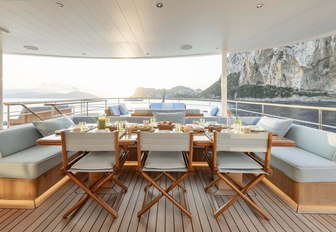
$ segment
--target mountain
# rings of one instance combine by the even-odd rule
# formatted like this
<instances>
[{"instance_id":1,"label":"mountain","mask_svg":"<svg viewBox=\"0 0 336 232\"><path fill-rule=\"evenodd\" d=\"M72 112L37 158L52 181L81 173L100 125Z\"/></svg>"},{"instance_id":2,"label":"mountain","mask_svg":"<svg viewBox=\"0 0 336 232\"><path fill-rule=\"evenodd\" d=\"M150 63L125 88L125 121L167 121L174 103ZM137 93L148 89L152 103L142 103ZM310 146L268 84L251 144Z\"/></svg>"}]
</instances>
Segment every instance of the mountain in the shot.
<instances>
[{"instance_id":1,"label":"mountain","mask_svg":"<svg viewBox=\"0 0 336 232\"><path fill-rule=\"evenodd\" d=\"M90 98L97 98L97 96L93 95L92 94L80 91L73 91L66 93L59 93L55 92L51 93L44 93L46 92L41 93L41 92L35 89L4 89L4 98L29 98L40 99L38 98L45 99L69 99Z\"/></svg>"},{"instance_id":2,"label":"mountain","mask_svg":"<svg viewBox=\"0 0 336 232\"><path fill-rule=\"evenodd\" d=\"M136 88L136 89L134 93L131 97L136 97L134 98L140 97L159 98L163 98L164 94L166 99L167 98L184 98L197 97L202 91L201 89L197 89L195 90L191 88L183 86L177 86L170 89L160 89L150 88L140 87Z\"/></svg>"},{"instance_id":3,"label":"mountain","mask_svg":"<svg viewBox=\"0 0 336 232\"><path fill-rule=\"evenodd\" d=\"M320 39L277 48L260 50L248 52L233 53L229 54L228 61L228 99L234 99L255 98L259 99L282 98L309 98L314 97L319 98L323 97L332 98L336 98L336 36L332 36ZM220 80L212 85L201 93L198 97L209 98L220 98Z\"/></svg>"}]
</instances>

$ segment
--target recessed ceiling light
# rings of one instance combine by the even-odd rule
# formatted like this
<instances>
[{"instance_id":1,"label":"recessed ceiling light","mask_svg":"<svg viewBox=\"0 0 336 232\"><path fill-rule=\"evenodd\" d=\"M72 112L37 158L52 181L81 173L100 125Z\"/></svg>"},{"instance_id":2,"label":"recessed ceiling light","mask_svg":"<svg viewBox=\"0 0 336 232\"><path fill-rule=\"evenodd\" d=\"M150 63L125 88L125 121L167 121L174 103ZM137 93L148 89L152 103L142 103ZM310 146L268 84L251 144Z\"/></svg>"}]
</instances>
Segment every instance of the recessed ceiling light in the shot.
<instances>
[{"instance_id":1,"label":"recessed ceiling light","mask_svg":"<svg viewBox=\"0 0 336 232\"><path fill-rule=\"evenodd\" d=\"M160 2L156 4L157 9L158 8L162 8L163 7L163 3L160 3Z\"/></svg>"},{"instance_id":2,"label":"recessed ceiling light","mask_svg":"<svg viewBox=\"0 0 336 232\"><path fill-rule=\"evenodd\" d=\"M59 8L63 8L64 6L65 5L59 2L58 2L54 4Z\"/></svg>"},{"instance_id":3,"label":"recessed ceiling light","mask_svg":"<svg viewBox=\"0 0 336 232\"><path fill-rule=\"evenodd\" d=\"M186 44L184 45L182 45L181 48L183 50L188 50L192 49L192 45Z\"/></svg>"},{"instance_id":4,"label":"recessed ceiling light","mask_svg":"<svg viewBox=\"0 0 336 232\"><path fill-rule=\"evenodd\" d=\"M262 3L260 3L256 5L256 8L259 9L263 7L265 5Z\"/></svg>"},{"instance_id":5,"label":"recessed ceiling light","mask_svg":"<svg viewBox=\"0 0 336 232\"><path fill-rule=\"evenodd\" d=\"M35 50L33 51L39 50L39 48L35 46L28 45L24 45L23 47L28 50Z\"/></svg>"}]
</instances>

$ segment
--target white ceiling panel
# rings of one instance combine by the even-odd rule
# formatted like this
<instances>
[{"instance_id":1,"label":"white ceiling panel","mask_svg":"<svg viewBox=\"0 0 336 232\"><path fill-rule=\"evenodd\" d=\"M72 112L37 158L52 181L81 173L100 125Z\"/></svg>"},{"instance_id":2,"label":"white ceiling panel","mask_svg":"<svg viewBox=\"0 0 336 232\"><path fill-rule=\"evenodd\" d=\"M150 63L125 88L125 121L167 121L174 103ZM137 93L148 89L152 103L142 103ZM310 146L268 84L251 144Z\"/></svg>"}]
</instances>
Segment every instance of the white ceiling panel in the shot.
<instances>
[{"instance_id":1,"label":"white ceiling panel","mask_svg":"<svg viewBox=\"0 0 336 232\"><path fill-rule=\"evenodd\" d=\"M229 51L242 51L280 46L336 33L336 0L330 0L223 0L75 0L57 0L65 6L61 8L56 6L56 0L0 0L0 28L7 29L10 33L2 33L2 48L5 53L30 54L39 55L75 57L125 58L150 57L164 57L215 54L220 53L223 48ZM23 47L26 45L38 47L37 51L28 50ZM181 45L193 45L190 50L182 50ZM164 3L162 8L155 7L158 2ZM259 9L255 6L259 3L263 3L264 7Z\"/></svg>"}]
</instances>

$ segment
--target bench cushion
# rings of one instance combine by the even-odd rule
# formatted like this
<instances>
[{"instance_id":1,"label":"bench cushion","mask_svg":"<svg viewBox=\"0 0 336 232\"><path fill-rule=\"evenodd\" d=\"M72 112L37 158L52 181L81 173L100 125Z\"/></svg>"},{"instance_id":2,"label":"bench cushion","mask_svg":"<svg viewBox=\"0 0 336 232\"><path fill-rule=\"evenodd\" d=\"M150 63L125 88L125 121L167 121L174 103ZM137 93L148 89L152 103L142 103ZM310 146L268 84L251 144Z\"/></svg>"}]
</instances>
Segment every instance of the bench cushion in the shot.
<instances>
[{"instance_id":1,"label":"bench cushion","mask_svg":"<svg viewBox=\"0 0 336 232\"><path fill-rule=\"evenodd\" d=\"M34 179L46 172L58 164L62 162L61 150L61 146L34 146L29 148L22 151L17 152L7 157L0 159L0 178L13 178Z\"/></svg>"},{"instance_id":2,"label":"bench cushion","mask_svg":"<svg viewBox=\"0 0 336 232\"><path fill-rule=\"evenodd\" d=\"M17 126L4 130L0 130L0 157L3 158L20 151L25 149L36 145L36 140L42 137L41 136L41 135L32 124L25 124L27 125Z\"/></svg>"},{"instance_id":3,"label":"bench cushion","mask_svg":"<svg viewBox=\"0 0 336 232\"><path fill-rule=\"evenodd\" d=\"M336 182L336 163L334 162L297 147L272 147L271 156L271 166L272 166L285 173L288 177L297 182ZM257 153L257 156L262 159L264 159L264 154L260 153Z\"/></svg>"},{"instance_id":4,"label":"bench cushion","mask_svg":"<svg viewBox=\"0 0 336 232\"><path fill-rule=\"evenodd\" d=\"M154 112L154 117L156 121L156 122L165 121L171 121L175 123L178 123L185 124L185 114L184 112L168 113Z\"/></svg>"},{"instance_id":5,"label":"bench cushion","mask_svg":"<svg viewBox=\"0 0 336 232\"><path fill-rule=\"evenodd\" d=\"M336 157L336 133L329 132L312 128L307 127L298 125L292 125L291 129L288 132L285 137L296 141L296 146L303 149L311 152L317 155L330 160L335 161Z\"/></svg>"}]
</instances>

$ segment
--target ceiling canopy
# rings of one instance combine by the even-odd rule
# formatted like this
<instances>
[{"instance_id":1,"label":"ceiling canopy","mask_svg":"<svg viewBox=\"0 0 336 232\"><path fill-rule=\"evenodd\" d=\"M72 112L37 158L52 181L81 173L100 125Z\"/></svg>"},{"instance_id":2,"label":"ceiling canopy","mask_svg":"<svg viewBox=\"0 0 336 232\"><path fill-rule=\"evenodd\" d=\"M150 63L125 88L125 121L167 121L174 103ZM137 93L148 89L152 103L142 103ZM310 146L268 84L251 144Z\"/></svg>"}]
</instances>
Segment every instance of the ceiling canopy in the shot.
<instances>
[{"instance_id":1,"label":"ceiling canopy","mask_svg":"<svg viewBox=\"0 0 336 232\"><path fill-rule=\"evenodd\" d=\"M0 29L2 33L2 45L4 53L11 54L25 54L72 57L123 58L154 57L169 57L211 54L220 54L223 48L230 52L275 47L324 36L336 33L336 0L180 0L58 0L4 0L0 0Z\"/></svg>"}]
</instances>

